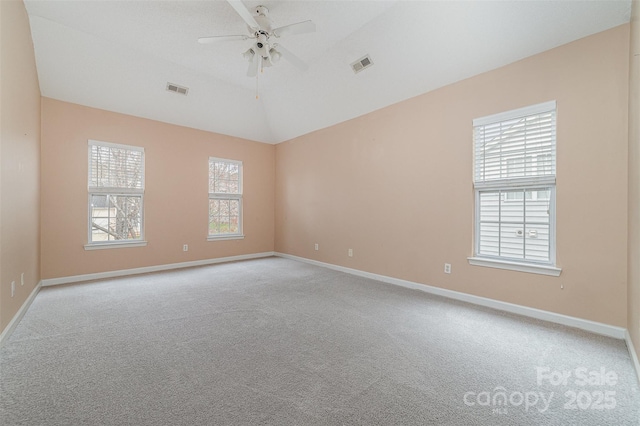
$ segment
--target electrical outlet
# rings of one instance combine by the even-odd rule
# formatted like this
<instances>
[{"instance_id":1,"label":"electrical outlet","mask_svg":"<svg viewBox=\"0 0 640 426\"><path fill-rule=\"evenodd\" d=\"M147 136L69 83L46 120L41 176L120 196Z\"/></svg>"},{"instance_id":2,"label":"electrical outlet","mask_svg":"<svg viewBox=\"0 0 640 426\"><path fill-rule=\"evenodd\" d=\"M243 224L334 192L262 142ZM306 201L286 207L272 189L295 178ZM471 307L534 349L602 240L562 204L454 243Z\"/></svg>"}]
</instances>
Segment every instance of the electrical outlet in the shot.
<instances>
[{"instance_id":1,"label":"electrical outlet","mask_svg":"<svg viewBox=\"0 0 640 426\"><path fill-rule=\"evenodd\" d=\"M183 251L186 252L188 251L188 244L184 244L183 247Z\"/></svg>"},{"instance_id":2,"label":"electrical outlet","mask_svg":"<svg viewBox=\"0 0 640 426\"><path fill-rule=\"evenodd\" d=\"M349 257L353 257L353 249L349 248L351 249L348 249L348 255Z\"/></svg>"},{"instance_id":3,"label":"electrical outlet","mask_svg":"<svg viewBox=\"0 0 640 426\"><path fill-rule=\"evenodd\" d=\"M314 247L316 252L317 251L319 250L319 244L317 243L316 242Z\"/></svg>"},{"instance_id":4,"label":"electrical outlet","mask_svg":"<svg viewBox=\"0 0 640 426\"><path fill-rule=\"evenodd\" d=\"M15 281L12 281L11 284L11 296L13 299L15 292Z\"/></svg>"},{"instance_id":5,"label":"electrical outlet","mask_svg":"<svg viewBox=\"0 0 640 426\"><path fill-rule=\"evenodd\" d=\"M452 273L451 272L451 264L447 263L445 263L444 266L444 272L448 274Z\"/></svg>"},{"instance_id":6,"label":"electrical outlet","mask_svg":"<svg viewBox=\"0 0 640 426\"><path fill-rule=\"evenodd\" d=\"M21 278L20 285L23 286L24 284L24 273L25 272L21 273Z\"/></svg>"}]
</instances>

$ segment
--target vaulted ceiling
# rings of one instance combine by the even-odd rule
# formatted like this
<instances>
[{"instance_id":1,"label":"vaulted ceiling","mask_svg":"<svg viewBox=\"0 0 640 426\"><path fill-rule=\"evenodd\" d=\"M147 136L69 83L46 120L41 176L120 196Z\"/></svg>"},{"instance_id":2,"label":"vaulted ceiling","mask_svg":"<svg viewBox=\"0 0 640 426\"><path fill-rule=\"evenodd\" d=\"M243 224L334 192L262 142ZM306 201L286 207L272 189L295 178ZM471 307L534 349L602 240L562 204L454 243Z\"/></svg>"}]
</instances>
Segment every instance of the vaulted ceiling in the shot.
<instances>
[{"instance_id":1,"label":"vaulted ceiling","mask_svg":"<svg viewBox=\"0 0 640 426\"><path fill-rule=\"evenodd\" d=\"M42 96L127 114L268 143L276 143L332 125L621 24L630 21L631 0L482 1L408 1L404 0L364 1L243 1L248 9L264 4L275 27L311 19L318 30L313 33L284 36L277 41L309 65L304 72L284 59L258 74L258 79L247 77L248 61L241 55L253 44L252 39L199 45L198 37L248 33L247 25L226 0L195 1L25 0L31 27ZM369 53L374 65L356 74L349 65ZM189 87L187 97L166 90L167 82Z\"/></svg>"}]
</instances>

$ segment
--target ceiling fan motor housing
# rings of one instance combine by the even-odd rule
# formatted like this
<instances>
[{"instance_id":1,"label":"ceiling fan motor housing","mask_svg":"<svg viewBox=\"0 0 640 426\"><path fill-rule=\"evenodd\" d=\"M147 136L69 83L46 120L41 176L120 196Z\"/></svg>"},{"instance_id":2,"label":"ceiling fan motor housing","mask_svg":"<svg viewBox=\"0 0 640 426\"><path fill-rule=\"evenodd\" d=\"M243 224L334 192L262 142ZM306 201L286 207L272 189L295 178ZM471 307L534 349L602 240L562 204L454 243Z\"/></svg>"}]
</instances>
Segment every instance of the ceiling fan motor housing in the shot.
<instances>
[{"instance_id":1,"label":"ceiling fan motor housing","mask_svg":"<svg viewBox=\"0 0 640 426\"><path fill-rule=\"evenodd\" d=\"M268 56L268 51L270 47L269 45L268 38L269 38L267 34L263 32L259 32L258 35L257 40L255 44L255 48L260 55L264 57L264 56Z\"/></svg>"}]
</instances>

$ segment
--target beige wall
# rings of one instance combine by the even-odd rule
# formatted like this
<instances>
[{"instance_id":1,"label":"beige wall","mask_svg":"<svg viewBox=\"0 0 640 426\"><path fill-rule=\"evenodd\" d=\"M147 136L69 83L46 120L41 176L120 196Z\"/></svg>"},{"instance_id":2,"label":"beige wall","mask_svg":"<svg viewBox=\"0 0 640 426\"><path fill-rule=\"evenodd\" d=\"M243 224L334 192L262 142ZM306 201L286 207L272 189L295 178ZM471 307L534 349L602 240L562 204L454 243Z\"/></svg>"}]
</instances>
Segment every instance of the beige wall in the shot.
<instances>
[{"instance_id":1,"label":"beige wall","mask_svg":"<svg viewBox=\"0 0 640 426\"><path fill-rule=\"evenodd\" d=\"M42 102L42 275L43 279L223 257L272 251L274 239L274 146L240 139L44 98ZM144 216L146 247L139 247L84 251L87 241L87 173L88 139L145 147L145 195ZM219 157L244 161L244 240L207 241L208 217L208 156ZM182 251L183 244L189 244L189 252Z\"/></svg>"},{"instance_id":2,"label":"beige wall","mask_svg":"<svg viewBox=\"0 0 640 426\"><path fill-rule=\"evenodd\" d=\"M627 126L629 24L612 29L329 128L276 145L276 251L348 267L624 327L627 325ZM466 261L472 253L474 198L472 183L472 119L550 100L557 100L557 264L564 269L560 278L473 266ZM443 273L444 262L453 264L450 276ZM351 259L346 255L349 247L355 252ZM320 251L314 251L314 243L319 243Z\"/></svg>"},{"instance_id":3,"label":"beige wall","mask_svg":"<svg viewBox=\"0 0 640 426\"><path fill-rule=\"evenodd\" d=\"M640 4L639 0L633 0L631 31L630 66L629 117L629 210L629 220L628 225L629 229L628 260L629 264L628 273L628 319L627 326L639 359L640 357Z\"/></svg>"},{"instance_id":4,"label":"beige wall","mask_svg":"<svg viewBox=\"0 0 640 426\"><path fill-rule=\"evenodd\" d=\"M40 93L28 18L22 1L3 1L0 5L0 159L1 163L0 184L0 331L4 330L40 280L39 196L40 156ZM16 281L15 296L11 297L11 281ZM24 272L24 285L19 284Z\"/></svg>"}]
</instances>

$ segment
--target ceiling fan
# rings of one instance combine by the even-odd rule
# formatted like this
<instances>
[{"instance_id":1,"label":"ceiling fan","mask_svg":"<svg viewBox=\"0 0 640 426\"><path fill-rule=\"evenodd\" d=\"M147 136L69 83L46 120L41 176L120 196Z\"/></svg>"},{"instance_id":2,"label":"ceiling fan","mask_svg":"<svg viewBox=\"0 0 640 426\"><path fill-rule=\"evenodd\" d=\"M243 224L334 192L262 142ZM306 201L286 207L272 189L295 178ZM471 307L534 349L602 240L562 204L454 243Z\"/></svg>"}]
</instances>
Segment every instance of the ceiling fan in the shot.
<instances>
[{"instance_id":1,"label":"ceiling fan","mask_svg":"<svg viewBox=\"0 0 640 426\"><path fill-rule=\"evenodd\" d=\"M254 15L238 0L228 0L228 2L246 23L250 33L246 35L227 35L202 37L197 40L202 44L215 43L221 41L255 40L252 45L242 56L250 62L247 74L250 78L257 76L259 70L272 65L279 61L283 57L301 70L307 70L307 66L302 60L278 43L272 41L286 35L294 35L315 32L316 28L314 23L310 20L273 28L267 7L261 5L252 9Z\"/></svg>"}]
</instances>

